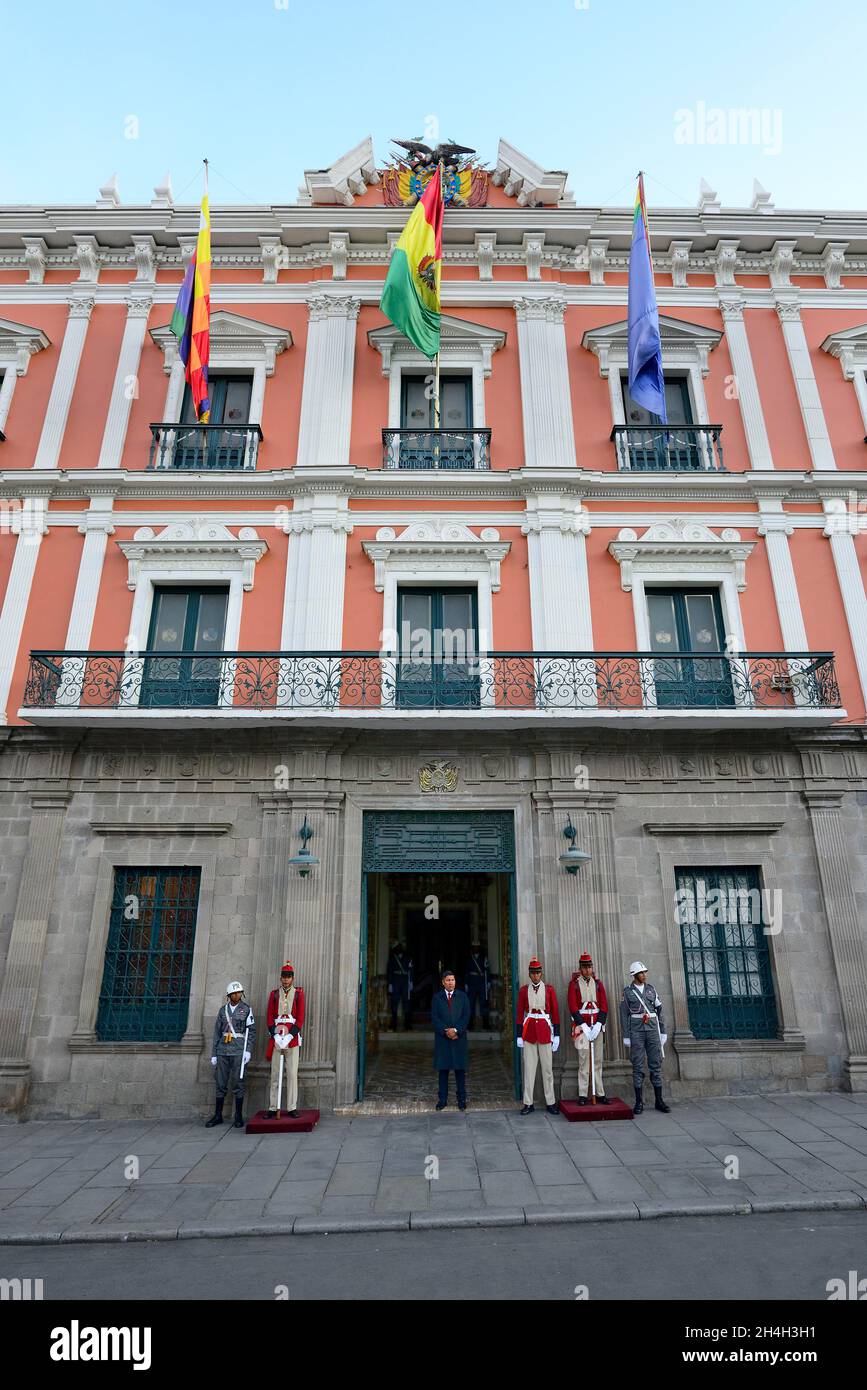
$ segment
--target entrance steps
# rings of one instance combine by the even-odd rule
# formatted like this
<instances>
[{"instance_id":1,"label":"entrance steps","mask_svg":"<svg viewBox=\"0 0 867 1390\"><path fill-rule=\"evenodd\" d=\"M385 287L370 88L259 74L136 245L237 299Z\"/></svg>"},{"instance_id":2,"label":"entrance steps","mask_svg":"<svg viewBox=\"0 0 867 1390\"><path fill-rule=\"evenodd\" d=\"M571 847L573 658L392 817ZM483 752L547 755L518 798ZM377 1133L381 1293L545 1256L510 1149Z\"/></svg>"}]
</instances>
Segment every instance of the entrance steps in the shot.
<instances>
[{"instance_id":1,"label":"entrance steps","mask_svg":"<svg viewBox=\"0 0 867 1390\"><path fill-rule=\"evenodd\" d=\"M390 1100L377 1098L342 1106L335 1107L334 1114L351 1118L367 1116L401 1116L435 1114L443 1115L460 1114L453 1099L444 1111L437 1112L435 1097L428 1101L394 1099ZM466 1114L473 1114L488 1111L506 1111L520 1109L519 1102L507 1100L503 1098L469 1098Z\"/></svg>"}]
</instances>

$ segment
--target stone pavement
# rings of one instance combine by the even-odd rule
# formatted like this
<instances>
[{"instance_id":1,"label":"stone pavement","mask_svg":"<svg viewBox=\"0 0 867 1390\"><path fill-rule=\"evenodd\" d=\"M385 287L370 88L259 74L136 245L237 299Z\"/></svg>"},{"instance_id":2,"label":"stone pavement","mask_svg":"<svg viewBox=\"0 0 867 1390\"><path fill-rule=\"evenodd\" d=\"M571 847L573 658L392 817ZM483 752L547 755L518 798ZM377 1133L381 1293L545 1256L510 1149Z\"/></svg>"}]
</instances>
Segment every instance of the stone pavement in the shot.
<instances>
[{"instance_id":1,"label":"stone pavement","mask_svg":"<svg viewBox=\"0 0 867 1390\"><path fill-rule=\"evenodd\" d=\"M650 1110L634 1121L573 1124L539 1111L522 1119L516 1109L461 1114L455 1110L407 1117L325 1116L311 1135L250 1136L226 1126L207 1131L201 1121L58 1121L0 1125L0 1243L184 1238L232 1233L269 1234L638 1218L678 1215L867 1207L867 1095L814 1094L715 1098L676 1104L668 1116ZM138 1161L139 1178L127 1181L125 1164L131 1155ZM735 1159L739 1176L725 1175Z\"/></svg>"}]
</instances>

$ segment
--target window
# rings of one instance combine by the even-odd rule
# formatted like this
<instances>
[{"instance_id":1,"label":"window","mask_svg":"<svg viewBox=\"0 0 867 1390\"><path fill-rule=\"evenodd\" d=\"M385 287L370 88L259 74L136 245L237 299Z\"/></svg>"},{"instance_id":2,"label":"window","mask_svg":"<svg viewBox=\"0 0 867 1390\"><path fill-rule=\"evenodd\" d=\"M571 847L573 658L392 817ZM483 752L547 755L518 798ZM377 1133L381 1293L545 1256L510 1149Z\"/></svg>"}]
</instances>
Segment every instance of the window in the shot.
<instances>
[{"instance_id":1,"label":"window","mask_svg":"<svg viewBox=\"0 0 867 1390\"><path fill-rule=\"evenodd\" d=\"M152 612L147 648L149 652L172 653L221 652L224 645L228 588L190 588L154 586ZM147 658L144 666L139 704L148 707L180 708L186 705L199 707L218 704L221 662L217 657L167 657Z\"/></svg>"},{"instance_id":2,"label":"window","mask_svg":"<svg viewBox=\"0 0 867 1390\"><path fill-rule=\"evenodd\" d=\"M646 593L651 651L665 655L671 653L696 653L695 659L658 660L653 663L656 705L668 707L731 707L734 703L729 661L725 656L704 658L704 653L721 653L725 651L725 636L719 592L715 590L647 588Z\"/></svg>"},{"instance_id":3,"label":"window","mask_svg":"<svg viewBox=\"0 0 867 1390\"><path fill-rule=\"evenodd\" d=\"M629 396L627 376L622 377L623 406L626 423L630 430L627 439L630 469L638 471L696 470L709 467L708 442L705 436L692 430L695 423L688 378L684 376L664 374L667 422L663 427L658 415L638 404Z\"/></svg>"},{"instance_id":4,"label":"window","mask_svg":"<svg viewBox=\"0 0 867 1390\"><path fill-rule=\"evenodd\" d=\"M399 658L397 672L397 704L399 708L477 707L479 703L477 594L475 589L440 589L407 587L398 590L398 626Z\"/></svg>"},{"instance_id":5,"label":"window","mask_svg":"<svg viewBox=\"0 0 867 1390\"><path fill-rule=\"evenodd\" d=\"M431 432L436 431L436 417L432 374L427 375L403 374L401 380L401 430L399 466L403 468L472 468L474 459L473 437L469 432L473 427L472 375L444 375L440 381L440 402L439 435Z\"/></svg>"},{"instance_id":6,"label":"window","mask_svg":"<svg viewBox=\"0 0 867 1390\"><path fill-rule=\"evenodd\" d=\"M191 973L201 874L200 868L116 868L106 956L95 1032L101 1041L181 1041L187 1027Z\"/></svg>"},{"instance_id":7,"label":"window","mask_svg":"<svg viewBox=\"0 0 867 1390\"><path fill-rule=\"evenodd\" d=\"M667 423L673 426L694 424L687 377L664 375ZM637 426L660 425L659 416L634 402L629 394L627 377L622 377L624 408L627 424Z\"/></svg>"},{"instance_id":8,"label":"window","mask_svg":"<svg viewBox=\"0 0 867 1390\"><path fill-rule=\"evenodd\" d=\"M753 868L733 869L675 869L678 912L686 976L689 1025L696 1039L772 1038L778 1036L777 1012L771 974L768 940L763 929L764 917L758 872Z\"/></svg>"},{"instance_id":9,"label":"window","mask_svg":"<svg viewBox=\"0 0 867 1390\"><path fill-rule=\"evenodd\" d=\"M237 468L243 466L247 444L253 381L252 376L231 376L215 375L209 379L210 412L209 425L224 427L205 431L191 429L187 431L178 430L172 465L179 468ZM181 425L196 426L196 417L189 384L185 388L180 420Z\"/></svg>"}]
</instances>

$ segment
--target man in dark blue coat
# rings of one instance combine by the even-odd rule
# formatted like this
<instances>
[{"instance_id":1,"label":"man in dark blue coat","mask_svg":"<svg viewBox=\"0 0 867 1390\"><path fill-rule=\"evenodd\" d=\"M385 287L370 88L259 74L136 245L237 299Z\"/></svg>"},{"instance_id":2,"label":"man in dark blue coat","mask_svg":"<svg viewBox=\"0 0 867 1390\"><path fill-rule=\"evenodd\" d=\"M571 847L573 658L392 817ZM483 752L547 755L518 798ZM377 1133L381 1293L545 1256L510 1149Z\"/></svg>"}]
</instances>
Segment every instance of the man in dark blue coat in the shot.
<instances>
[{"instance_id":1,"label":"man in dark blue coat","mask_svg":"<svg viewBox=\"0 0 867 1390\"><path fill-rule=\"evenodd\" d=\"M467 1031L470 1019L469 999L465 993L457 990L454 972L447 968L441 975L442 989L433 995L431 1010L431 1019L435 1038L434 1053L434 1068L439 1072L439 1096L436 1108L439 1112L447 1105L449 1072L454 1069L458 1108L463 1111L467 1107L466 1086L466 1073L468 1062Z\"/></svg>"}]
</instances>

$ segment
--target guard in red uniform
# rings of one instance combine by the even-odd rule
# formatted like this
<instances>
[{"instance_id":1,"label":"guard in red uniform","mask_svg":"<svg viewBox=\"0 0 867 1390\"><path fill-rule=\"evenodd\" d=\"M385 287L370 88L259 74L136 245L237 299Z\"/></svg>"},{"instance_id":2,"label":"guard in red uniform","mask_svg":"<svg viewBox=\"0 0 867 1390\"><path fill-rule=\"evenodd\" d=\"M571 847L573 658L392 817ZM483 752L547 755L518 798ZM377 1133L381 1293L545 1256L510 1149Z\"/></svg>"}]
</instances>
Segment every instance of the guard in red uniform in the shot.
<instances>
[{"instance_id":1,"label":"guard in red uniform","mask_svg":"<svg viewBox=\"0 0 867 1390\"><path fill-rule=\"evenodd\" d=\"M603 1039L608 1013L608 1005L604 984L595 976L591 954L584 952L579 959L579 970L573 973L568 989L568 1006L572 1021L572 1036L578 1055L579 1078L578 1083L578 1100L581 1105L588 1104L588 1087L592 1075L596 1100L601 1104L607 1104L602 1075Z\"/></svg>"},{"instance_id":2,"label":"guard in red uniform","mask_svg":"<svg viewBox=\"0 0 867 1390\"><path fill-rule=\"evenodd\" d=\"M273 1118L278 1114L281 1058L283 1063L282 1083L285 1100L280 1108L287 1110L290 1116L297 1117L299 1056L305 1012L304 990L294 984L294 967L287 961L281 969L280 986L272 991L268 999L267 1020L269 1039L266 1049L266 1058L271 1064L268 1118Z\"/></svg>"},{"instance_id":3,"label":"guard in red uniform","mask_svg":"<svg viewBox=\"0 0 867 1390\"><path fill-rule=\"evenodd\" d=\"M533 1112L534 1087L537 1065L541 1070L545 1099L548 1113L558 1114L554 1088L552 1057L559 1047L559 1014L556 993L553 987L543 982L541 962L534 956L529 963L529 984L522 985L518 995L516 1015L517 1046L522 1050L523 1093L523 1107L520 1114L525 1115Z\"/></svg>"}]
</instances>

